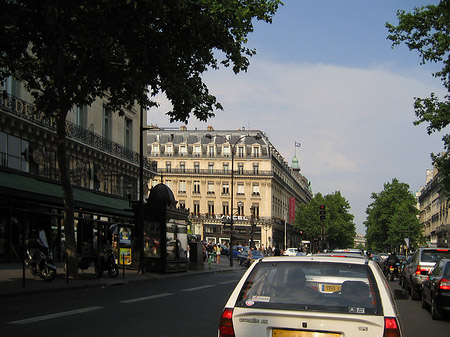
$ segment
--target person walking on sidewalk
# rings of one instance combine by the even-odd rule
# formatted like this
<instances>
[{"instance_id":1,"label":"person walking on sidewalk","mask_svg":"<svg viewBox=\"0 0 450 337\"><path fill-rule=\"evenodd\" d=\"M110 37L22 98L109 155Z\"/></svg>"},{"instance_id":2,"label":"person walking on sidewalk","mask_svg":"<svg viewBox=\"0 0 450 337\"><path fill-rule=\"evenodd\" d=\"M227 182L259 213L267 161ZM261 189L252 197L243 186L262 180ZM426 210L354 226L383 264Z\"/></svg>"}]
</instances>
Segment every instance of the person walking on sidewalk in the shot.
<instances>
[{"instance_id":1,"label":"person walking on sidewalk","mask_svg":"<svg viewBox=\"0 0 450 337\"><path fill-rule=\"evenodd\" d=\"M221 249L220 245L218 243L216 246L216 261L218 265L220 263Z\"/></svg>"}]
</instances>

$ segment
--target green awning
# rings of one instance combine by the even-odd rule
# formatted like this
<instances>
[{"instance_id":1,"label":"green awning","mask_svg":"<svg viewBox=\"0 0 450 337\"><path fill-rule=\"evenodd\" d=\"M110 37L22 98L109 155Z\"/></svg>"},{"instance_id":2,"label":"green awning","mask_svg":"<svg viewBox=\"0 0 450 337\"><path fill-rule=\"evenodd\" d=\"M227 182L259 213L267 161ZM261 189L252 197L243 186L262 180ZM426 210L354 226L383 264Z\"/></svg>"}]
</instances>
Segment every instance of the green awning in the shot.
<instances>
[{"instance_id":1,"label":"green awning","mask_svg":"<svg viewBox=\"0 0 450 337\"><path fill-rule=\"evenodd\" d=\"M27 200L46 202L57 205L63 206L63 192L60 184L49 181L45 181L27 176L9 172L0 172L0 195L8 197L14 197ZM85 190L73 186L74 202L75 208L82 208L88 211L92 211L107 215L111 215L132 217L133 213L130 209L128 200L121 198L105 195L97 192Z\"/></svg>"}]
</instances>

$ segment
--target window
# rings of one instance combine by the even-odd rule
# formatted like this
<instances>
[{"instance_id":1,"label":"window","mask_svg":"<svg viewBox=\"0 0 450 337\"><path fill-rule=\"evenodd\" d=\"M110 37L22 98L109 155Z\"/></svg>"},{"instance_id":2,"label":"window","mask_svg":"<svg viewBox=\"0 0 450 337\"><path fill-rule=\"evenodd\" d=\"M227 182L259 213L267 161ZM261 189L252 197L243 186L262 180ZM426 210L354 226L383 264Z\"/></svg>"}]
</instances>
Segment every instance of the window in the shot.
<instances>
[{"instance_id":1,"label":"window","mask_svg":"<svg viewBox=\"0 0 450 337\"><path fill-rule=\"evenodd\" d=\"M224 215L228 215L230 214L229 210L229 206L228 202L224 202L222 205L222 212Z\"/></svg>"},{"instance_id":2,"label":"window","mask_svg":"<svg viewBox=\"0 0 450 337\"><path fill-rule=\"evenodd\" d=\"M186 168L185 167L185 162L181 162L180 165L180 171L181 173L185 173Z\"/></svg>"},{"instance_id":3,"label":"window","mask_svg":"<svg viewBox=\"0 0 450 337\"><path fill-rule=\"evenodd\" d=\"M214 210L214 202L210 201L208 203L208 212L209 214L213 214L215 213Z\"/></svg>"},{"instance_id":4,"label":"window","mask_svg":"<svg viewBox=\"0 0 450 337\"><path fill-rule=\"evenodd\" d=\"M253 214L255 217L259 217L260 212L259 211L259 204L253 204L252 206L253 210Z\"/></svg>"},{"instance_id":5,"label":"window","mask_svg":"<svg viewBox=\"0 0 450 337\"><path fill-rule=\"evenodd\" d=\"M180 148L180 156L187 156L187 149L185 145L181 145Z\"/></svg>"},{"instance_id":6,"label":"window","mask_svg":"<svg viewBox=\"0 0 450 337\"><path fill-rule=\"evenodd\" d=\"M166 180L165 183L165 185L171 189L172 189L172 181L170 180Z\"/></svg>"},{"instance_id":7,"label":"window","mask_svg":"<svg viewBox=\"0 0 450 337\"><path fill-rule=\"evenodd\" d=\"M179 193L186 193L186 181L182 180L179 183Z\"/></svg>"},{"instance_id":8,"label":"window","mask_svg":"<svg viewBox=\"0 0 450 337\"><path fill-rule=\"evenodd\" d=\"M194 173L200 173L200 166L199 162L195 162L194 165Z\"/></svg>"},{"instance_id":9,"label":"window","mask_svg":"<svg viewBox=\"0 0 450 337\"><path fill-rule=\"evenodd\" d=\"M186 207L185 208L186 205L185 200L180 200L179 203L179 205L181 209L185 209Z\"/></svg>"},{"instance_id":10,"label":"window","mask_svg":"<svg viewBox=\"0 0 450 337\"><path fill-rule=\"evenodd\" d=\"M201 153L201 146L199 145L195 145L194 150L194 156L196 157L200 157Z\"/></svg>"},{"instance_id":11,"label":"window","mask_svg":"<svg viewBox=\"0 0 450 337\"><path fill-rule=\"evenodd\" d=\"M87 127L87 107L85 106L81 106L83 107L76 106L75 109L75 124L81 127L86 129Z\"/></svg>"},{"instance_id":12,"label":"window","mask_svg":"<svg viewBox=\"0 0 450 337\"><path fill-rule=\"evenodd\" d=\"M200 205L198 201L194 201L193 206L193 210L195 214L196 212L196 214L200 213Z\"/></svg>"},{"instance_id":13,"label":"window","mask_svg":"<svg viewBox=\"0 0 450 337\"><path fill-rule=\"evenodd\" d=\"M200 193L200 181L194 181L193 184L193 193L198 194Z\"/></svg>"},{"instance_id":14,"label":"window","mask_svg":"<svg viewBox=\"0 0 450 337\"><path fill-rule=\"evenodd\" d=\"M228 182L224 182L222 186L222 194L224 194L228 195L230 192L230 187Z\"/></svg>"},{"instance_id":15,"label":"window","mask_svg":"<svg viewBox=\"0 0 450 337\"><path fill-rule=\"evenodd\" d=\"M259 196L260 194L259 187L259 183L253 183L252 186L252 195L255 196Z\"/></svg>"},{"instance_id":16,"label":"window","mask_svg":"<svg viewBox=\"0 0 450 337\"><path fill-rule=\"evenodd\" d=\"M166 162L166 173L171 173L171 162Z\"/></svg>"},{"instance_id":17,"label":"window","mask_svg":"<svg viewBox=\"0 0 450 337\"><path fill-rule=\"evenodd\" d=\"M258 158L260 157L260 148L258 147L253 147L253 157Z\"/></svg>"},{"instance_id":18,"label":"window","mask_svg":"<svg viewBox=\"0 0 450 337\"><path fill-rule=\"evenodd\" d=\"M237 209L237 213L239 216L243 216L244 214L244 204L243 202L239 202L238 205Z\"/></svg>"},{"instance_id":19,"label":"window","mask_svg":"<svg viewBox=\"0 0 450 337\"><path fill-rule=\"evenodd\" d=\"M102 132L102 136L107 139L112 140L112 111L109 109L104 105L103 108L103 117Z\"/></svg>"},{"instance_id":20,"label":"window","mask_svg":"<svg viewBox=\"0 0 450 337\"><path fill-rule=\"evenodd\" d=\"M214 182L208 182L208 188L207 192L208 194L212 194L216 193L214 191Z\"/></svg>"},{"instance_id":21,"label":"window","mask_svg":"<svg viewBox=\"0 0 450 337\"><path fill-rule=\"evenodd\" d=\"M125 118L125 125L124 142L124 146L129 149L132 149L133 129L133 122L131 119L127 118Z\"/></svg>"},{"instance_id":22,"label":"window","mask_svg":"<svg viewBox=\"0 0 450 337\"><path fill-rule=\"evenodd\" d=\"M230 173L229 170L229 163L224 163L223 166L223 172L224 174L228 174Z\"/></svg>"},{"instance_id":23,"label":"window","mask_svg":"<svg viewBox=\"0 0 450 337\"><path fill-rule=\"evenodd\" d=\"M238 156L239 158L243 158L244 156L244 151L245 153L244 149L245 149L243 146L239 146L238 149Z\"/></svg>"},{"instance_id":24,"label":"window","mask_svg":"<svg viewBox=\"0 0 450 337\"><path fill-rule=\"evenodd\" d=\"M214 163L208 163L208 170L210 174L214 173Z\"/></svg>"},{"instance_id":25,"label":"window","mask_svg":"<svg viewBox=\"0 0 450 337\"><path fill-rule=\"evenodd\" d=\"M157 143L156 145L152 145L151 152L151 156L159 156L159 146Z\"/></svg>"},{"instance_id":26,"label":"window","mask_svg":"<svg viewBox=\"0 0 450 337\"><path fill-rule=\"evenodd\" d=\"M173 146L171 145L166 145L165 150L166 155L169 156L173 156Z\"/></svg>"},{"instance_id":27,"label":"window","mask_svg":"<svg viewBox=\"0 0 450 337\"><path fill-rule=\"evenodd\" d=\"M254 175L258 175L259 173L259 164L253 164L253 173Z\"/></svg>"},{"instance_id":28,"label":"window","mask_svg":"<svg viewBox=\"0 0 450 337\"><path fill-rule=\"evenodd\" d=\"M239 163L238 166L238 174L242 174L240 175L244 174L244 165L243 163Z\"/></svg>"},{"instance_id":29,"label":"window","mask_svg":"<svg viewBox=\"0 0 450 337\"><path fill-rule=\"evenodd\" d=\"M244 183L238 183L237 188L237 193L238 195L242 195L246 194L244 192Z\"/></svg>"},{"instance_id":30,"label":"window","mask_svg":"<svg viewBox=\"0 0 450 337\"><path fill-rule=\"evenodd\" d=\"M214 146L209 146L208 149L208 156L211 157L215 157L215 150Z\"/></svg>"},{"instance_id":31,"label":"window","mask_svg":"<svg viewBox=\"0 0 450 337\"><path fill-rule=\"evenodd\" d=\"M223 156L225 157L229 157L231 156L230 147L228 146L224 146L223 149Z\"/></svg>"}]
</instances>

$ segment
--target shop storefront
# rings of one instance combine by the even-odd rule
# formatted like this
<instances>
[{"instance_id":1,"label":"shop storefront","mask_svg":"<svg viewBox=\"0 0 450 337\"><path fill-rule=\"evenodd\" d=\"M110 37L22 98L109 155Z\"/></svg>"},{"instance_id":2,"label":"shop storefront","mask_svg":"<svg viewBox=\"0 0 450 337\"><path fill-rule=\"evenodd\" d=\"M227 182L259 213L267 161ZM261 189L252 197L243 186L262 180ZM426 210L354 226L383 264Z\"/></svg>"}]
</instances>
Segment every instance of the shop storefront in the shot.
<instances>
[{"instance_id":1,"label":"shop storefront","mask_svg":"<svg viewBox=\"0 0 450 337\"><path fill-rule=\"evenodd\" d=\"M35 236L40 230L44 230L54 254L56 261L61 261L65 250L65 240L63 220L63 203L61 186L57 183L39 179L13 172L3 171L0 174L0 262L10 262L22 260L23 255L24 243L27 239ZM91 254L99 249L110 247L115 248L117 254L119 251L119 237L115 232L115 228L127 229L131 233L133 227L134 215L130 209L128 200L74 187L75 223L75 236L77 244L77 251L80 256Z\"/></svg>"}]
</instances>

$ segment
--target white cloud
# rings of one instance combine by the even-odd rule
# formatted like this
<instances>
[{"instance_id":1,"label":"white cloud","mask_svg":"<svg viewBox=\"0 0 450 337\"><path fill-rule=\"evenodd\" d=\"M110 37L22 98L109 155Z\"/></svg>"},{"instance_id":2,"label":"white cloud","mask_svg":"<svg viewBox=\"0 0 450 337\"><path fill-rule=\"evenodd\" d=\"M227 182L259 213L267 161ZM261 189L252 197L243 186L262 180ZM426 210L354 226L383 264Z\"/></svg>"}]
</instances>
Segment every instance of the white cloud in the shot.
<instances>
[{"instance_id":1,"label":"white cloud","mask_svg":"<svg viewBox=\"0 0 450 337\"><path fill-rule=\"evenodd\" d=\"M234 75L231 70L209 72L205 78L211 92L217 96L225 110L216 112L216 117L206 123L190 120L188 127L203 129L210 124L216 129L235 129L243 127L262 130L289 163L296 152L304 175L311 180L314 191L326 194L339 190L351 204L358 232L363 232L362 223L365 219L365 209L370 202L370 194L383 190L383 184L395 177L409 184L414 191L424 182L426 169L431 167L430 152L439 152L442 148L441 135L427 136L424 126L414 127L413 97L426 97L431 92L443 93L439 82L417 69L412 69L408 74L396 73L391 66L379 66L368 69L357 69L321 64L274 64L254 61L247 73ZM153 109L149 114L149 123L156 123L162 126L170 126L162 113ZM301 142L302 148L294 148L294 141ZM168 106L165 102L160 110L167 111Z\"/></svg>"}]
</instances>

